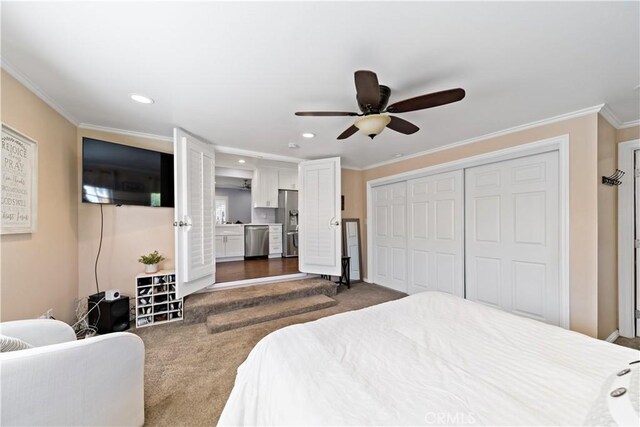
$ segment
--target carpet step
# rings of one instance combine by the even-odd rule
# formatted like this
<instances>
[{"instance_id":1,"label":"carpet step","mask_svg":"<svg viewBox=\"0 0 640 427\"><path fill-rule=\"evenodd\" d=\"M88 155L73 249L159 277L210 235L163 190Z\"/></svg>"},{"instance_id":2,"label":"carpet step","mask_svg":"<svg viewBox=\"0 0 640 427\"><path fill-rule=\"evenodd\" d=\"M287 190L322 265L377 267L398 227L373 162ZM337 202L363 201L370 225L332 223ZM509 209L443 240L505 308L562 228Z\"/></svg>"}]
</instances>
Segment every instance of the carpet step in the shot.
<instances>
[{"instance_id":1,"label":"carpet step","mask_svg":"<svg viewBox=\"0 0 640 427\"><path fill-rule=\"evenodd\" d=\"M213 334L244 327L268 321L318 310L330 307L336 305L337 301L325 295L316 295L246 308L208 316L207 321L207 328L208 332Z\"/></svg>"},{"instance_id":2,"label":"carpet step","mask_svg":"<svg viewBox=\"0 0 640 427\"><path fill-rule=\"evenodd\" d=\"M209 316L246 308L317 295L334 296L337 291L336 286L332 281L316 278L311 278L266 284L262 284L232 289L197 294L187 297L184 304L184 315L185 323L198 323L205 322Z\"/></svg>"}]
</instances>

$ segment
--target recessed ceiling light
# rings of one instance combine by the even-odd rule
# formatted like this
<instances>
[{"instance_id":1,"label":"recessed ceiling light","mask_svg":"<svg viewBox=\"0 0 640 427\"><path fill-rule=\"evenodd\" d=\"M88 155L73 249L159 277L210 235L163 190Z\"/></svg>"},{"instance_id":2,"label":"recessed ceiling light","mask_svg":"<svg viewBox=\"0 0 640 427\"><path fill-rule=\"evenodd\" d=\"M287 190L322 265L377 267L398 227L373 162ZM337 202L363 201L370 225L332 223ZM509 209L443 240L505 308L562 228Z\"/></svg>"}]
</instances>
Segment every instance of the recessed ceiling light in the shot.
<instances>
[{"instance_id":1,"label":"recessed ceiling light","mask_svg":"<svg viewBox=\"0 0 640 427\"><path fill-rule=\"evenodd\" d=\"M305 138L311 138L315 137L315 134L314 133L306 132L301 135Z\"/></svg>"},{"instance_id":2,"label":"recessed ceiling light","mask_svg":"<svg viewBox=\"0 0 640 427\"><path fill-rule=\"evenodd\" d=\"M397 153L392 155L394 156L392 157L397 158L401 157L404 155L401 153Z\"/></svg>"},{"instance_id":3,"label":"recessed ceiling light","mask_svg":"<svg viewBox=\"0 0 640 427\"><path fill-rule=\"evenodd\" d=\"M130 94L131 99L137 102L145 104L153 104L154 100L153 99L143 95L132 93L134 94Z\"/></svg>"},{"instance_id":4,"label":"recessed ceiling light","mask_svg":"<svg viewBox=\"0 0 640 427\"><path fill-rule=\"evenodd\" d=\"M239 158L238 163L243 164L245 163L245 160L244 159L240 159Z\"/></svg>"}]
</instances>

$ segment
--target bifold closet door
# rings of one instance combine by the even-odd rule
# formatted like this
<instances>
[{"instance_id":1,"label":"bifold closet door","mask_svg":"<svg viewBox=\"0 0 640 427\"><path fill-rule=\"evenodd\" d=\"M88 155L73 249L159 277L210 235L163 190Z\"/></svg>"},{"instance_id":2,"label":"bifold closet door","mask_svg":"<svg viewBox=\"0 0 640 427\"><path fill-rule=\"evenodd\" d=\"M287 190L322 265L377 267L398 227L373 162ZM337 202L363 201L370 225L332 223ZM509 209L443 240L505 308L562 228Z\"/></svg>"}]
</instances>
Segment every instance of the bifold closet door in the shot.
<instances>
[{"instance_id":1,"label":"bifold closet door","mask_svg":"<svg viewBox=\"0 0 640 427\"><path fill-rule=\"evenodd\" d=\"M561 297L559 283L559 197L558 152L551 152L465 169L465 228L466 298L556 325L561 325Z\"/></svg>"},{"instance_id":2,"label":"bifold closet door","mask_svg":"<svg viewBox=\"0 0 640 427\"><path fill-rule=\"evenodd\" d=\"M459 170L408 181L408 290L410 294L425 291L441 291L464 297L463 244L464 239L463 178L463 171Z\"/></svg>"},{"instance_id":3,"label":"bifold closet door","mask_svg":"<svg viewBox=\"0 0 640 427\"><path fill-rule=\"evenodd\" d=\"M374 283L403 292L407 292L407 243L406 182L385 185L372 188L373 212L375 228L373 232L373 253Z\"/></svg>"}]
</instances>

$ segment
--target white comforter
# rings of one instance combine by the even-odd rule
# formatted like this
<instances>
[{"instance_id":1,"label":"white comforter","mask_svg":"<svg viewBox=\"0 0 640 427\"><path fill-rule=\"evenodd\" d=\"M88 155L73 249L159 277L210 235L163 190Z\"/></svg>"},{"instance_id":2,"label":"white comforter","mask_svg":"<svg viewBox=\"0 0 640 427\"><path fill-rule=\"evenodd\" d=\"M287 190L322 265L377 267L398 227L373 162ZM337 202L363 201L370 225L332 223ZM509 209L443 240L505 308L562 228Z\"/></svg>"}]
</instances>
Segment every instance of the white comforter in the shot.
<instances>
[{"instance_id":1,"label":"white comforter","mask_svg":"<svg viewBox=\"0 0 640 427\"><path fill-rule=\"evenodd\" d=\"M239 368L234 388L219 421L220 425L461 425L578 425L583 423L606 378L639 357L639 352L536 321L517 316L447 294L426 292L357 311L344 313L279 330L262 339Z\"/></svg>"}]
</instances>

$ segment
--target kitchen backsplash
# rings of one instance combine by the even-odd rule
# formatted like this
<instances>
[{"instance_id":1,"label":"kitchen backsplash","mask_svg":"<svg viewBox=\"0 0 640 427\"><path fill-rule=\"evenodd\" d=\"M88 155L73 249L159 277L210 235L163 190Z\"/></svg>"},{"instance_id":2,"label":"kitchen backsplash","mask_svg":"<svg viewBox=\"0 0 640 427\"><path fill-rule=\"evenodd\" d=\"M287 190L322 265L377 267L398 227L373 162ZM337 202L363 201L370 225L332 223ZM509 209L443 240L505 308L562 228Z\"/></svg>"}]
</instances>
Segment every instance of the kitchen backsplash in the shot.
<instances>
[{"instance_id":1,"label":"kitchen backsplash","mask_svg":"<svg viewBox=\"0 0 640 427\"><path fill-rule=\"evenodd\" d=\"M271 224L276 222L276 209L268 208L253 208L252 223L257 224Z\"/></svg>"}]
</instances>

